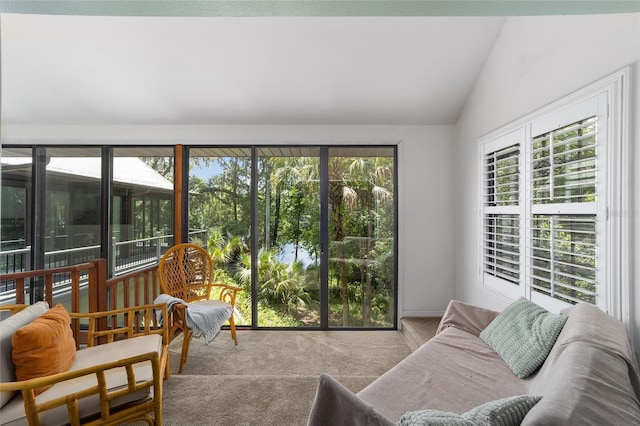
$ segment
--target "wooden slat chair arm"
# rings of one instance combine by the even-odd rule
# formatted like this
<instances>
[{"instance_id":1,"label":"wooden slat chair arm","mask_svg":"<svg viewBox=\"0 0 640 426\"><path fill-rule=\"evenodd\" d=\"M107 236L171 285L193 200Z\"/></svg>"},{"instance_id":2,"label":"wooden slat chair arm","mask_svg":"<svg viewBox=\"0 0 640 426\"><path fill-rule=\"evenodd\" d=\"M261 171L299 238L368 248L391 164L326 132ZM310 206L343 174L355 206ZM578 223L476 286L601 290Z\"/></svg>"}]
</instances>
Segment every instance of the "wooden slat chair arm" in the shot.
<instances>
[{"instance_id":1,"label":"wooden slat chair arm","mask_svg":"<svg viewBox=\"0 0 640 426\"><path fill-rule=\"evenodd\" d=\"M40 413L65 405L71 425L113 425L134 420L143 421L151 425L162 424L162 376L169 377L168 353L168 327L166 321L160 326L154 311L161 311L166 319L168 305L164 303L138 306L93 313L69 313L70 319L88 320L87 352L92 346L107 345L117 340L122 340L155 334L159 335L162 342L161 348L156 346L151 351L78 369L23 381L0 383L0 391L18 391L22 393L26 418L30 426L40 426ZM79 400L97 396L99 401L99 412L88 419L81 419ZM79 390L65 392L63 383L72 380L91 375L95 376L94 385L89 385ZM143 393L135 396L143 398L130 405L111 408L115 399L145 391L152 388L152 397L145 398ZM117 386L109 390L106 371L120 369L126 376L126 383L122 386ZM61 392L59 396L38 403L34 390L42 387L59 384L54 393ZM133 365L149 362L152 368L152 375L147 380L137 376ZM14 313L27 305L10 308ZM114 345L126 345L123 341ZM82 348L77 354L83 352Z\"/></svg>"},{"instance_id":2,"label":"wooden slat chair arm","mask_svg":"<svg viewBox=\"0 0 640 426\"><path fill-rule=\"evenodd\" d=\"M0 306L0 311L10 311L10 315L13 315L18 312L19 312L30 305L24 304L11 304L9 305L4 305Z\"/></svg>"},{"instance_id":3,"label":"wooden slat chair arm","mask_svg":"<svg viewBox=\"0 0 640 426\"><path fill-rule=\"evenodd\" d=\"M150 424L162 424L161 414L163 358L167 356L167 348L165 347L161 356L155 351L81 369L23 381L0 383L0 391L21 391L25 406L25 412L30 426L40 426L39 413L61 406L66 406L71 425L110 425L136 419L145 421ZM38 404L34 390L43 386L48 386L90 375L96 375L97 385ZM126 395L142 391L149 388L153 388L153 398L112 413L111 408L111 401ZM88 421L81 422L78 404L78 400L97 394L100 400L100 416ZM127 375L127 385L123 388L119 388L112 390L107 389L105 372L109 370L124 367ZM151 363L153 374L151 380L137 381L133 365L147 361ZM154 412L155 418L150 416L148 412Z\"/></svg>"}]
</instances>

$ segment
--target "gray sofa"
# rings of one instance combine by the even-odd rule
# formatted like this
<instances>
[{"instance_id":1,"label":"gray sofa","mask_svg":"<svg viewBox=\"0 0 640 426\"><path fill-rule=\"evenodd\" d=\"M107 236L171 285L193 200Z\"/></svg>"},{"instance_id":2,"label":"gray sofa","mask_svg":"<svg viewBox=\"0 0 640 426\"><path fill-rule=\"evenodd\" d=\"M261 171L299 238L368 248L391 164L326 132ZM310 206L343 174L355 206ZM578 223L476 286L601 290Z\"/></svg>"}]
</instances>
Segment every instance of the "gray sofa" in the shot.
<instances>
[{"instance_id":1,"label":"gray sofa","mask_svg":"<svg viewBox=\"0 0 640 426\"><path fill-rule=\"evenodd\" d=\"M456 301L451 301L433 338L357 394L352 393L329 375L321 375L307 426L374 425L394 425L406 412L429 409L460 414L491 401L517 395L539 395L543 398L524 416L523 425L640 425L640 388L637 364L624 325L590 304L579 304L561 312L569 317L546 360L535 373L524 379L519 379L496 352L491 349L479 336L481 331L491 323L498 313Z\"/></svg>"}]
</instances>

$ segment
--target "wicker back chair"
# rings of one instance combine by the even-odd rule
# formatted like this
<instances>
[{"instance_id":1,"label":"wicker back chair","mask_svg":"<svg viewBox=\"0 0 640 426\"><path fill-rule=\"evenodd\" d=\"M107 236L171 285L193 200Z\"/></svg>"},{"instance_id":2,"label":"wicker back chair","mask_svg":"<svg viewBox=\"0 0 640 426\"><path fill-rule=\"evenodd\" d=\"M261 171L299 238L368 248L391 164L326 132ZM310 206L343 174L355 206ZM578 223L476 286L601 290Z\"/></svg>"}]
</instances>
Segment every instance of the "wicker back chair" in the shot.
<instances>
[{"instance_id":1,"label":"wicker back chair","mask_svg":"<svg viewBox=\"0 0 640 426\"><path fill-rule=\"evenodd\" d=\"M188 303L213 304L229 304L231 313L228 319L231 332L231 336L237 346L238 343L234 319L234 312L236 296L240 288L222 283L213 283L213 276L214 269L211 257L202 247L193 244L186 243L173 246L161 258L158 268L158 274L162 292L169 295L183 300ZM184 364L187 359L190 342L193 336L193 331L187 326L186 315L187 305L175 304L171 310L172 324L169 332L171 340L179 330L184 333L179 373L182 373ZM212 293L217 288L219 292L218 298L214 299Z\"/></svg>"}]
</instances>

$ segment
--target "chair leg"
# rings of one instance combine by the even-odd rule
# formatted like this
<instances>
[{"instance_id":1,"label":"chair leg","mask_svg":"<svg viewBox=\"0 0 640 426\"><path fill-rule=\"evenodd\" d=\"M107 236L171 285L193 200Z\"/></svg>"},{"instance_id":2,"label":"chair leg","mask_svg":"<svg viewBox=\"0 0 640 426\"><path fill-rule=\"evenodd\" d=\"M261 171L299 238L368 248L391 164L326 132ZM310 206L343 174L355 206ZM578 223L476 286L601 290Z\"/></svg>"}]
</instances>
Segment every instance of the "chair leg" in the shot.
<instances>
[{"instance_id":1,"label":"chair leg","mask_svg":"<svg viewBox=\"0 0 640 426\"><path fill-rule=\"evenodd\" d=\"M190 344L190 342L193 336L193 332L189 329L185 329L183 334L184 334L183 342L182 347L180 364L178 373L181 374L183 371L184 364L186 363Z\"/></svg>"},{"instance_id":2,"label":"chair leg","mask_svg":"<svg viewBox=\"0 0 640 426\"><path fill-rule=\"evenodd\" d=\"M170 377L170 365L169 358L167 355L167 358L164 371L164 380L168 380Z\"/></svg>"},{"instance_id":3,"label":"chair leg","mask_svg":"<svg viewBox=\"0 0 640 426\"><path fill-rule=\"evenodd\" d=\"M236 346L238 343L235 325L234 317L233 313L229 319L229 322L231 333L232 340L234 340Z\"/></svg>"},{"instance_id":4,"label":"chair leg","mask_svg":"<svg viewBox=\"0 0 640 426\"><path fill-rule=\"evenodd\" d=\"M157 426L161 426L163 422L162 415L162 407L163 393L162 388L158 395L159 399L154 406L154 420L153 425ZM161 387L164 385L161 379ZM168 362L167 364L167 372L168 370Z\"/></svg>"}]
</instances>

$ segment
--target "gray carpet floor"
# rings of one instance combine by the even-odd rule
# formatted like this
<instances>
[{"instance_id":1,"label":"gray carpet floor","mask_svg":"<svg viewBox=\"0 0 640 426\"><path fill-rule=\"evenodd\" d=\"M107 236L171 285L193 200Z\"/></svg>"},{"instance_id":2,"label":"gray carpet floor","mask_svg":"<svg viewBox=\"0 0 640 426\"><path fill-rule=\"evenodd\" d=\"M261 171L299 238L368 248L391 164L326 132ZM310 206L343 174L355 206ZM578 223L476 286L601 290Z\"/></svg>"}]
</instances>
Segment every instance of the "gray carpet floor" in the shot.
<instances>
[{"instance_id":1,"label":"gray carpet floor","mask_svg":"<svg viewBox=\"0 0 640 426\"><path fill-rule=\"evenodd\" d=\"M411 352L401 333L396 331L238 331L239 345L235 347L228 331L223 331L207 346L201 339L193 339L188 360L182 374L177 374L182 338L175 338L170 347L171 378L164 384L163 415L165 425L250 425L305 426L314 397L319 374L324 372L332 375L354 392L358 392L405 357Z\"/></svg>"}]
</instances>

